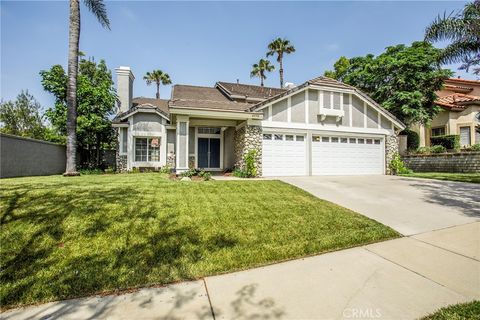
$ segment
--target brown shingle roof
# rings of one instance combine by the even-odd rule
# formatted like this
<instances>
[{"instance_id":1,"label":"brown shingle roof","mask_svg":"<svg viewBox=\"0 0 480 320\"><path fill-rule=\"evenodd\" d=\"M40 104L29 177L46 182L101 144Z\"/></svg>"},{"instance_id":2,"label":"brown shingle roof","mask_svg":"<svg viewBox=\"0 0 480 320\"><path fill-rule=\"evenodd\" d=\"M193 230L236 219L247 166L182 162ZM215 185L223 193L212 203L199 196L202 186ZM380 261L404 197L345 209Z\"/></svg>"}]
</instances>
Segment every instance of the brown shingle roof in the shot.
<instances>
[{"instance_id":1,"label":"brown shingle roof","mask_svg":"<svg viewBox=\"0 0 480 320\"><path fill-rule=\"evenodd\" d=\"M186 85L174 85L172 91L172 99L169 106L177 107L211 109L220 109L234 111L245 111L250 106L249 104L236 102L231 100L227 97L217 88Z\"/></svg>"},{"instance_id":2,"label":"brown shingle roof","mask_svg":"<svg viewBox=\"0 0 480 320\"><path fill-rule=\"evenodd\" d=\"M344 83L328 77L323 76L319 76L319 77L307 81L309 84L323 86L336 88L347 89L353 89L355 88L351 86Z\"/></svg>"},{"instance_id":3,"label":"brown shingle roof","mask_svg":"<svg viewBox=\"0 0 480 320\"><path fill-rule=\"evenodd\" d=\"M159 109L168 115L169 111L168 106L169 100L140 97L136 97L132 99L133 108L134 107L139 107L137 106L147 107L150 105L154 107Z\"/></svg>"},{"instance_id":4,"label":"brown shingle roof","mask_svg":"<svg viewBox=\"0 0 480 320\"><path fill-rule=\"evenodd\" d=\"M476 103L480 104L480 96L475 96L458 93L455 93L450 95L438 98L435 102L435 104L449 109L458 109L462 110L466 108L469 104Z\"/></svg>"},{"instance_id":5,"label":"brown shingle roof","mask_svg":"<svg viewBox=\"0 0 480 320\"><path fill-rule=\"evenodd\" d=\"M286 91L286 89L267 87L265 87L254 85L236 83L222 82L217 82L216 86L224 90L226 94L230 96L230 97L235 96L247 97L257 99L266 99Z\"/></svg>"}]
</instances>

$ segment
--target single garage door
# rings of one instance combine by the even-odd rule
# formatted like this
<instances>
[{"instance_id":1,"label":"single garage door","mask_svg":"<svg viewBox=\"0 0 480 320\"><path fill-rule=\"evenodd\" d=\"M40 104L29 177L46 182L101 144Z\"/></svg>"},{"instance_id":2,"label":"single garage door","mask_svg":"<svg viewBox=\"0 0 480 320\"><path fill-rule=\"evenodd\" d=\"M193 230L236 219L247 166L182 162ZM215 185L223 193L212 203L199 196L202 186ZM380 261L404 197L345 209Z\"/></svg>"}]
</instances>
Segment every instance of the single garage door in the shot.
<instances>
[{"instance_id":1,"label":"single garage door","mask_svg":"<svg viewBox=\"0 0 480 320\"><path fill-rule=\"evenodd\" d=\"M325 135L312 135L312 150L311 154L312 160L312 175L351 175L374 174L384 174L384 152L383 139L378 138L358 137L345 137Z\"/></svg>"},{"instance_id":2,"label":"single garage door","mask_svg":"<svg viewBox=\"0 0 480 320\"><path fill-rule=\"evenodd\" d=\"M306 137L304 134L282 133L264 133L263 136L262 161L262 172L263 176L297 176L306 175L306 166L307 162L306 155Z\"/></svg>"}]
</instances>

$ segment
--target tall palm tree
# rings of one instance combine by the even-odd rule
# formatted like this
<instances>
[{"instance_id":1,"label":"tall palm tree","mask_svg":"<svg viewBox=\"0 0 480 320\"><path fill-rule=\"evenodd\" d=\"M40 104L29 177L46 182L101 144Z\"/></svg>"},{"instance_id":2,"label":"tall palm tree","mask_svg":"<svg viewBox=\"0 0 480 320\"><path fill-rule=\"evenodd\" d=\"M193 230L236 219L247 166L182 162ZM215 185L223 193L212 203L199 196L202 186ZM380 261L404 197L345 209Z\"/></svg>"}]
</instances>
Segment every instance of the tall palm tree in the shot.
<instances>
[{"instance_id":1,"label":"tall palm tree","mask_svg":"<svg viewBox=\"0 0 480 320\"><path fill-rule=\"evenodd\" d=\"M77 140L76 133L77 111L77 81L78 65L79 51L80 29L80 7L79 0L70 0L69 33L68 68L67 93L67 119L66 124L67 130L66 153L66 170L64 174L66 176L78 175L76 167L76 150ZM88 9L94 14L103 27L110 29L110 24L103 0L83 0Z\"/></svg>"},{"instance_id":2,"label":"tall palm tree","mask_svg":"<svg viewBox=\"0 0 480 320\"><path fill-rule=\"evenodd\" d=\"M425 40L429 42L434 42L446 40L452 41L443 51L440 58L440 63L452 63L463 62L461 69L466 69L468 73L469 66L480 65L480 0L476 0L465 5L464 9L458 12L453 12L447 16L445 12L443 16L439 16L426 28L425 35ZM474 68L474 74L480 74L480 68Z\"/></svg>"},{"instance_id":3,"label":"tall palm tree","mask_svg":"<svg viewBox=\"0 0 480 320\"><path fill-rule=\"evenodd\" d=\"M277 62L279 62L280 87L283 88L284 79L283 60L284 54L289 54L295 52L295 48L290 42L289 40L285 39L277 38L271 42L268 46L268 51L266 55L268 57L277 54Z\"/></svg>"},{"instance_id":4,"label":"tall palm tree","mask_svg":"<svg viewBox=\"0 0 480 320\"><path fill-rule=\"evenodd\" d=\"M160 84L165 85L171 84L172 83L169 75L160 70L154 70L151 72L147 72L143 79L146 81L147 85L154 83L156 84L157 91L156 94L156 98L160 100Z\"/></svg>"},{"instance_id":5,"label":"tall palm tree","mask_svg":"<svg viewBox=\"0 0 480 320\"><path fill-rule=\"evenodd\" d=\"M264 59L260 59L258 63L252 65L252 69L250 75L251 78L255 77L259 77L261 81L261 85L263 88L264 84L264 80L268 77L266 77L265 72L272 72L275 68L270 62L269 60Z\"/></svg>"}]
</instances>

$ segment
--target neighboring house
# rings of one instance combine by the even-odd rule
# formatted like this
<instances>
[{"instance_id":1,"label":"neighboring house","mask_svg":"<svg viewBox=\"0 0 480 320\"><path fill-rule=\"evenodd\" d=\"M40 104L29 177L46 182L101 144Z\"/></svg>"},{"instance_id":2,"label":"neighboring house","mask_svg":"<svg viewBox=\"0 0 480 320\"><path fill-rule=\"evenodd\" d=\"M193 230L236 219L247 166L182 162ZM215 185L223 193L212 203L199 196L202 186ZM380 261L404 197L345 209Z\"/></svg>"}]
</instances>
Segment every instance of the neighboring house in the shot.
<instances>
[{"instance_id":1,"label":"neighboring house","mask_svg":"<svg viewBox=\"0 0 480 320\"><path fill-rule=\"evenodd\" d=\"M430 146L430 138L435 136L446 135L460 135L460 143L462 147L471 145L476 143L480 143L480 135L478 129L480 118L480 81L476 80L469 80L452 78L445 81L444 88L437 93L438 98L435 102L436 105L442 107L442 111L432 120L429 126L416 126L412 129L420 135L420 146Z\"/></svg>"},{"instance_id":2,"label":"neighboring house","mask_svg":"<svg viewBox=\"0 0 480 320\"><path fill-rule=\"evenodd\" d=\"M119 100L119 112L112 123L118 130L117 168L120 172L135 168L172 166L180 173L191 167L214 171L219 171L243 167L243 159L249 150L257 150L257 167L260 175L266 176L297 175L329 175L384 174L388 170L386 165L398 149L397 133L405 128L402 123L363 93L353 87L325 77L317 77L298 86L281 89L235 83L217 82L214 87L183 85L173 85L170 100L142 98L132 98L134 77L129 67L116 68Z\"/></svg>"}]
</instances>

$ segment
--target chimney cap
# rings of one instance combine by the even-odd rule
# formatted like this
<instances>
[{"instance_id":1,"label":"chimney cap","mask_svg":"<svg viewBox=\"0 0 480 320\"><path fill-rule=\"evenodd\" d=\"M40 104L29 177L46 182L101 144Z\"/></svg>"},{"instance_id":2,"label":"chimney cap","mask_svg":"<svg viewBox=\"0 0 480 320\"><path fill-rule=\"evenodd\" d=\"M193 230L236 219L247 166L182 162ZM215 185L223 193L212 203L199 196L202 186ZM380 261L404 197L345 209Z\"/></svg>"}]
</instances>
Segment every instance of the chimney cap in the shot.
<instances>
[{"instance_id":1,"label":"chimney cap","mask_svg":"<svg viewBox=\"0 0 480 320\"><path fill-rule=\"evenodd\" d=\"M115 69L117 75L128 75L133 81L135 78L131 69L129 66L119 66L119 67Z\"/></svg>"}]
</instances>

